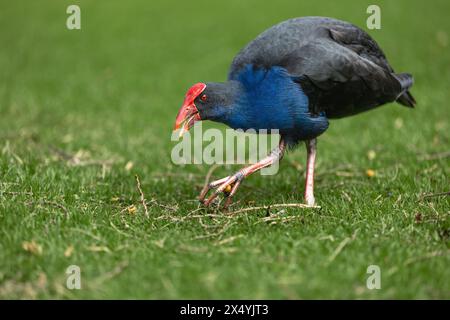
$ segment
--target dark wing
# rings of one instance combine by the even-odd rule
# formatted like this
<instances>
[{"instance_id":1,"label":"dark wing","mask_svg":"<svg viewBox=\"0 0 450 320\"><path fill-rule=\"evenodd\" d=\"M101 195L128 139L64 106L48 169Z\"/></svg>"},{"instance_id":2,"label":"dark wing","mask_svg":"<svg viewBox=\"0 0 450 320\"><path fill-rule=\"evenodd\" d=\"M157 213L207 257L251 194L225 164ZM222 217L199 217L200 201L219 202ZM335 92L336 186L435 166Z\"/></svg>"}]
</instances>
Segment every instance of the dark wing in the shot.
<instances>
[{"instance_id":1,"label":"dark wing","mask_svg":"<svg viewBox=\"0 0 450 320\"><path fill-rule=\"evenodd\" d=\"M313 17L308 17L289 20L275 26L263 33L253 41L236 56L231 67L229 78L233 78L243 65L250 63L266 68L276 65L286 68L290 74L294 76L310 99L310 108L312 112L317 113L324 111L329 118L352 115L398 99L402 103L413 106L414 100L407 90L412 84L412 77L407 74L396 75L388 63L383 52L372 38L362 30L348 23L329 18Z\"/></svg>"}]
</instances>

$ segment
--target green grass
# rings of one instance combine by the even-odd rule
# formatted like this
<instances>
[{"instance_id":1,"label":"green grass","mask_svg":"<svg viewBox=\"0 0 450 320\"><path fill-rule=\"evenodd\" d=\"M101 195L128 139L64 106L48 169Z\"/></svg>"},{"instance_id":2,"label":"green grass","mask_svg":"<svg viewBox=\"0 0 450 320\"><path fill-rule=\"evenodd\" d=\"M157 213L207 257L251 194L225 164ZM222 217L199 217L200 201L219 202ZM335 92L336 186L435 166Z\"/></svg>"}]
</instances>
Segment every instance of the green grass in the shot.
<instances>
[{"instance_id":1,"label":"green grass","mask_svg":"<svg viewBox=\"0 0 450 320\"><path fill-rule=\"evenodd\" d=\"M193 218L189 216L209 213L198 209L195 200L209 167L205 165L174 166L170 161L172 125L186 89L197 81L224 81L230 62L239 49L265 28L293 16L318 15L333 16L365 27L366 7L375 1L280 1L269 3L258 1L134 1L128 5L121 1L3 1L0 16L0 247L0 298L312 298L450 298L450 204L448 195L423 199L422 195L449 191L450 158L443 153L450 151L449 101L450 31L449 1L376 1L382 8L382 29L369 31L385 51L393 67L400 72L411 72L417 81L412 91L419 104L414 111L394 104L357 116L332 122L328 131L319 139L316 194L321 209L272 208L269 213L290 219L266 221L267 209L231 216ZM246 180L237 195L233 209L303 201L304 147L285 156L277 175L266 177L256 175ZM82 31L69 31L65 27L67 5L74 3L81 4ZM82 273L82 290L66 290L66 267L78 264ZM382 287L379 291L366 289L366 268L373 264L381 266ZM147 200L153 199L146 219L133 175L138 174ZM216 169L214 177L222 177L236 167ZM23 243L33 241L41 250L24 250ZM366 169L376 170L373 178L366 177ZM134 204L138 210L132 214L126 208ZM376 158L368 159L368 151L375 150ZM66 257L64 253L72 245L74 251Z\"/></svg>"}]
</instances>

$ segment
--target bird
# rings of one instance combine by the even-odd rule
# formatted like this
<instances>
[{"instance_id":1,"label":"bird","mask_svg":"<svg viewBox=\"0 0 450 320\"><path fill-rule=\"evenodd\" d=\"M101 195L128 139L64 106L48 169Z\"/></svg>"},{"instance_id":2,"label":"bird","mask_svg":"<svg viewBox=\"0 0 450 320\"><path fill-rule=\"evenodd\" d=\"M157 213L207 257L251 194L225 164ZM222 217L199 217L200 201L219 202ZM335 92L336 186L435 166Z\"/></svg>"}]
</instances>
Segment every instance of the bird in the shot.
<instances>
[{"instance_id":1,"label":"bird","mask_svg":"<svg viewBox=\"0 0 450 320\"><path fill-rule=\"evenodd\" d=\"M260 161L243 168L236 173L207 184L198 198L207 207L222 193L226 198L225 207L229 205L242 181L250 175L281 160L286 151L293 149L301 143L306 144L306 170L304 198L306 206L317 206L314 194L314 171L317 149L317 138L329 128L329 120L352 116L391 102L413 108L416 102L409 90L415 81L410 73L395 73L379 45L367 32L351 23L328 17L318 17L314 16L289 19L272 26L246 45L234 58L229 69L227 82L199 82L189 88L176 118L174 130L180 130L180 137L199 121L209 120L225 124L233 129L278 130L280 137L279 145Z\"/></svg>"}]
</instances>

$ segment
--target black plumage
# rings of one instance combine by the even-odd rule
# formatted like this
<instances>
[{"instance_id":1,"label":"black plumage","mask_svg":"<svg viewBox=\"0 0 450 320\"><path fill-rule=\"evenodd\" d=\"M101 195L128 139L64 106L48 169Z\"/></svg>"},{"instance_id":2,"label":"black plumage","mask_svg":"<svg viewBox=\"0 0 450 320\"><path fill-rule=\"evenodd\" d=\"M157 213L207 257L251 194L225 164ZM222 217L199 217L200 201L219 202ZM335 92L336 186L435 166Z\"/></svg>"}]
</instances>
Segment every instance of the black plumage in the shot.
<instances>
[{"instance_id":1,"label":"black plumage","mask_svg":"<svg viewBox=\"0 0 450 320\"><path fill-rule=\"evenodd\" d=\"M314 114L324 112L328 118L339 118L359 113L376 107L386 103L395 101L412 108L416 102L408 90L413 83L412 75L405 73L396 74L388 62L384 53L375 41L363 30L347 22L325 17L306 17L287 20L272 27L264 32L251 42L234 58L229 73L229 79L233 78L246 65L251 64L269 69L274 66L280 66L286 69L292 76L297 76L296 80L309 98L309 109Z\"/></svg>"}]
</instances>

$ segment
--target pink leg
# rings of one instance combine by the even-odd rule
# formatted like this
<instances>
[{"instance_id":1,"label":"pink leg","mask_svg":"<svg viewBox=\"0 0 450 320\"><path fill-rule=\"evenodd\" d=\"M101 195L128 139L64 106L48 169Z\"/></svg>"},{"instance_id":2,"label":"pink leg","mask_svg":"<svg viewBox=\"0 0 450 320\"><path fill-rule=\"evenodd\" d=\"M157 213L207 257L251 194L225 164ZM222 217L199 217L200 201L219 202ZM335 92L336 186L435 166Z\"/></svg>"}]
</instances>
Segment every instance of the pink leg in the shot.
<instances>
[{"instance_id":1,"label":"pink leg","mask_svg":"<svg viewBox=\"0 0 450 320\"><path fill-rule=\"evenodd\" d=\"M207 186L202 191L199 197L199 200L204 203L205 206L207 206L222 192L228 193L228 198L225 204L226 208L231 202L231 200L241 183L243 179L255 172L260 170L271 165L277 161L281 160L283 156L286 146L283 140L280 140L279 146L273 150L269 155L260 161L256 163L249 166L243 168L233 175L212 182ZM204 200L208 192L214 188L218 188L208 199ZM231 187L230 192L226 192L226 189Z\"/></svg>"},{"instance_id":2,"label":"pink leg","mask_svg":"<svg viewBox=\"0 0 450 320\"><path fill-rule=\"evenodd\" d=\"M313 139L306 142L307 156L306 178L305 189L305 193L304 195L306 204L310 206L315 206L314 189L314 171L316 152L316 146L317 140Z\"/></svg>"}]
</instances>

